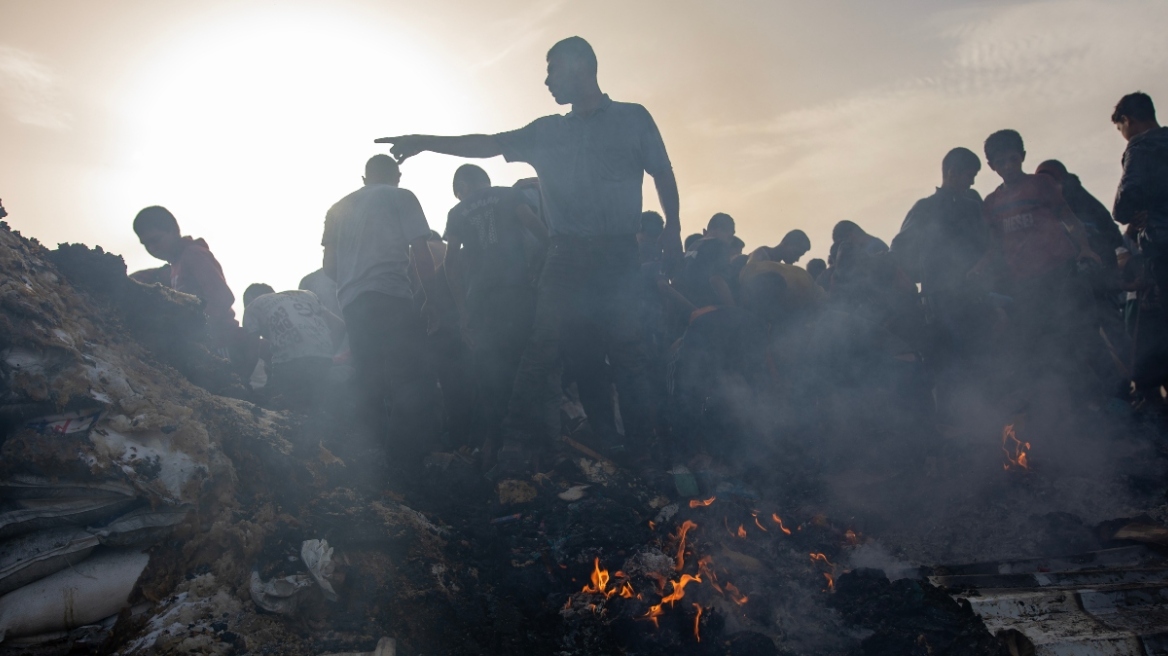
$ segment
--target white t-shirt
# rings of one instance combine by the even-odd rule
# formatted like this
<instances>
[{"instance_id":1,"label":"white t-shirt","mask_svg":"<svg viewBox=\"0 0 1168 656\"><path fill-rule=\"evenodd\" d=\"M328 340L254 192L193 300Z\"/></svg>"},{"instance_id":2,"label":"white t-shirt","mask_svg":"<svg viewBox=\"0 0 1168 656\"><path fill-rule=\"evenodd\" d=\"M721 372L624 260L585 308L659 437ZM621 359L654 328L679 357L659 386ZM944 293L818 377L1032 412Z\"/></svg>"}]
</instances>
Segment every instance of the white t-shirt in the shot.
<instances>
[{"instance_id":1,"label":"white t-shirt","mask_svg":"<svg viewBox=\"0 0 1168 656\"><path fill-rule=\"evenodd\" d=\"M372 184L355 191L333 205L326 215L322 244L335 250L339 306L343 309L363 292L376 292L395 297L412 298L409 276L409 243L430 234L430 229L418 200L410 191L385 184Z\"/></svg>"},{"instance_id":2,"label":"white t-shirt","mask_svg":"<svg viewBox=\"0 0 1168 656\"><path fill-rule=\"evenodd\" d=\"M246 306L243 319L243 328L250 334L259 334L270 343L272 365L304 357L320 357L331 358L334 351L328 324L324 318L320 302L312 292L300 290L292 290L259 296Z\"/></svg>"}]
</instances>

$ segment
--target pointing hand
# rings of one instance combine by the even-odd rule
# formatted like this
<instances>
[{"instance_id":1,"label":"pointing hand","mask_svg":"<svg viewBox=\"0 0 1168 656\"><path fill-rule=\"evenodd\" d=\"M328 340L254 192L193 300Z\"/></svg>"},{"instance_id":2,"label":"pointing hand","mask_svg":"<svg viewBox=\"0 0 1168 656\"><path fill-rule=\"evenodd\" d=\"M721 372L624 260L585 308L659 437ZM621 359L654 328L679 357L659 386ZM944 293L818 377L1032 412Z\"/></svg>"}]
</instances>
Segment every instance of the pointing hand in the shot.
<instances>
[{"instance_id":1,"label":"pointing hand","mask_svg":"<svg viewBox=\"0 0 1168 656\"><path fill-rule=\"evenodd\" d=\"M375 139L374 143L389 143L394 145L390 148L390 153L399 164L403 162L408 158L413 156L425 150L424 143L424 138L419 135L404 135L406 136L388 137Z\"/></svg>"}]
</instances>

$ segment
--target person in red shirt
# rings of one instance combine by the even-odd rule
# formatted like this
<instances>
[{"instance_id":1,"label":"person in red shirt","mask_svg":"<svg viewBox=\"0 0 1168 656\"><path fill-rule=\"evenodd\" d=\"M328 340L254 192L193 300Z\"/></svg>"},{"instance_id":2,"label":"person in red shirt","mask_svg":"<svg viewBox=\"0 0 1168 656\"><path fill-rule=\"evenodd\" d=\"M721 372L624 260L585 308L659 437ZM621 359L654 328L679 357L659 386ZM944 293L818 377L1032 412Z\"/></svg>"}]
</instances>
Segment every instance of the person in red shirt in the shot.
<instances>
[{"instance_id":1,"label":"person in red shirt","mask_svg":"<svg viewBox=\"0 0 1168 656\"><path fill-rule=\"evenodd\" d=\"M204 240L182 235L176 219L170 211L160 206L151 206L140 211L134 219L133 229L150 255L168 263L164 267L137 272L131 275L133 279L145 283L160 282L178 291L196 296L203 302L203 310L207 317L208 332L214 345L226 356L241 340L240 328L233 309L234 297L226 281L221 267Z\"/></svg>"},{"instance_id":2,"label":"person in red shirt","mask_svg":"<svg viewBox=\"0 0 1168 656\"><path fill-rule=\"evenodd\" d=\"M1087 269L1101 265L1100 258L1089 246L1085 229L1064 199L1057 184L1047 176L1026 173L1021 169L1026 155L1021 136L1014 130L1002 130L989 136L985 143L986 161L1004 182L984 200L982 212L991 234L990 249L970 273L976 277L993 270L996 287L1012 299L1009 309L1013 355L1037 359L1030 362L1059 365L1082 361L1083 351L1092 348L1093 318L1090 293L1085 276L1079 275L1076 268Z\"/></svg>"}]
</instances>

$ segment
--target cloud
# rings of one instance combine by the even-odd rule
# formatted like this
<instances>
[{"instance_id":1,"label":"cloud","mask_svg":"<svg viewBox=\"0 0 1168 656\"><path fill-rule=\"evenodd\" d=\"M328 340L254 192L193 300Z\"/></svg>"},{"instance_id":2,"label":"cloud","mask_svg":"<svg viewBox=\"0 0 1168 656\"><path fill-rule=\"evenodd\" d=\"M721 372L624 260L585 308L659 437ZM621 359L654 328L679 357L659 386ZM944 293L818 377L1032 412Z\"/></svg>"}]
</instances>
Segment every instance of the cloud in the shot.
<instances>
[{"instance_id":1,"label":"cloud","mask_svg":"<svg viewBox=\"0 0 1168 656\"><path fill-rule=\"evenodd\" d=\"M66 129L71 119L70 115L55 105L59 85L57 77L51 68L43 63L34 55L21 49L0 45L0 101L8 114L18 122L28 125L55 130Z\"/></svg>"},{"instance_id":2,"label":"cloud","mask_svg":"<svg viewBox=\"0 0 1168 656\"><path fill-rule=\"evenodd\" d=\"M939 175L939 160L948 149L961 144L978 152L986 134L1007 126L1021 131L1033 157L1032 165L1049 157L1063 158L1106 203L1118 175L1118 160L1123 148L1108 120L1112 106L1121 94L1141 88L1154 94L1168 70L1168 42L1163 37L1163 25L1168 24L1168 3L1151 0L1050 0L1017 5L945 12L927 19L929 30L943 38L934 75L893 81L877 89L786 112L758 121L734 123L700 122L691 126L696 133L734 145L735 159L732 163L740 195L753 196L804 220L823 221L827 226L844 218L856 220L883 237L892 237L912 201L930 192ZM979 188L986 192L998 183L988 169L979 178Z\"/></svg>"},{"instance_id":3,"label":"cloud","mask_svg":"<svg viewBox=\"0 0 1168 656\"><path fill-rule=\"evenodd\" d=\"M553 0L548 2L537 3L514 15L494 22L485 32L492 34L503 35L510 40L508 45L499 51L481 58L471 67L471 71L479 71L496 65L513 53L520 52L543 40L547 31L546 24L566 4L566 0Z\"/></svg>"}]
</instances>

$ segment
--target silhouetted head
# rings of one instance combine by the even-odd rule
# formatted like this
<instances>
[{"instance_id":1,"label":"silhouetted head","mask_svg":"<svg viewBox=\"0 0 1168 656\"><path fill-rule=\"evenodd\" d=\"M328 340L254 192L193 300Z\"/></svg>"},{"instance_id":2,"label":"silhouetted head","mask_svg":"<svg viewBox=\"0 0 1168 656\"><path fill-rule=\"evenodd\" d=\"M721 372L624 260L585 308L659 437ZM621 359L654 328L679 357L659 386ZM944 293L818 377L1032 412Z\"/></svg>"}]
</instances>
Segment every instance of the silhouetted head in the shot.
<instances>
[{"instance_id":1,"label":"silhouetted head","mask_svg":"<svg viewBox=\"0 0 1168 656\"><path fill-rule=\"evenodd\" d=\"M247 287L243 294L243 303L245 308L251 304L255 299L263 295L276 293L270 285L263 283L254 283Z\"/></svg>"},{"instance_id":2,"label":"silhouetted head","mask_svg":"<svg viewBox=\"0 0 1168 656\"><path fill-rule=\"evenodd\" d=\"M1024 174L1021 168L1025 158L1025 151L1022 138L1016 130L1005 129L991 134L986 140L984 146L985 154L988 165L1008 183L1020 179Z\"/></svg>"},{"instance_id":3,"label":"silhouetted head","mask_svg":"<svg viewBox=\"0 0 1168 656\"><path fill-rule=\"evenodd\" d=\"M161 206L151 206L141 210L136 216L133 222L133 228L143 246L151 256L169 262L173 262L181 252L181 232L176 219L170 211Z\"/></svg>"},{"instance_id":4,"label":"silhouetted head","mask_svg":"<svg viewBox=\"0 0 1168 656\"><path fill-rule=\"evenodd\" d=\"M956 192L965 191L971 188L981 168L981 161L975 153L965 147L957 147L949 151L942 160L942 171L943 177L942 188Z\"/></svg>"},{"instance_id":5,"label":"silhouetted head","mask_svg":"<svg viewBox=\"0 0 1168 656\"><path fill-rule=\"evenodd\" d=\"M640 229L636 234L636 238L640 255L640 259L642 263L658 260L662 251L658 241L664 229L664 221L659 213L652 211L644 211L641 216Z\"/></svg>"},{"instance_id":6,"label":"silhouetted head","mask_svg":"<svg viewBox=\"0 0 1168 656\"><path fill-rule=\"evenodd\" d=\"M395 186L399 184L401 176L399 165L391 156L380 154L372 157L366 162L363 180L365 185L384 184Z\"/></svg>"},{"instance_id":7,"label":"silhouetted head","mask_svg":"<svg viewBox=\"0 0 1168 656\"><path fill-rule=\"evenodd\" d=\"M789 232L785 235L775 250L774 257L780 261L789 264L794 264L811 249L811 243L806 233L801 230L796 229Z\"/></svg>"},{"instance_id":8,"label":"silhouetted head","mask_svg":"<svg viewBox=\"0 0 1168 656\"><path fill-rule=\"evenodd\" d=\"M1067 168L1061 161L1052 159L1043 162L1036 167L1035 172L1037 174L1046 175L1061 184L1069 174Z\"/></svg>"},{"instance_id":9,"label":"silhouetted head","mask_svg":"<svg viewBox=\"0 0 1168 656\"><path fill-rule=\"evenodd\" d=\"M866 232L857 224L848 220L842 220L833 227L832 236L833 244L837 244L859 237L865 236Z\"/></svg>"},{"instance_id":10,"label":"silhouetted head","mask_svg":"<svg viewBox=\"0 0 1168 656\"><path fill-rule=\"evenodd\" d=\"M547 75L545 83L556 102L562 105L573 104L597 87L597 59L594 51L589 43L579 36L572 36L558 42L547 52Z\"/></svg>"},{"instance_id":11,"label":"silhouetted head","mask_svg":"<svg viewBox=\"0 0 1168 656\"><path fill-rule=\"evenodd\" d=\"M728 242L735 235L735 221L731 216L725 213L716 213L710 219L706 229L702 232L705 237L720 239Z\"/></svg>"},{"instance_id":12,"label":"silhouetted head","mask_svg":"<svg viewBox=\"0 0 1168 656\"><path fill-rule=\"evenodd\" d=\"M456 198L462 200L468 195L490 187L491 183L489 176L485 170L475 164L464 164L457 169L453 178L453 192Z\"/></svg>"},{"instance_id":13,"label":"silhouetted head","mask_svg":"<svg viewBox=\"0 0 1168 656\"><path fill-rule=\"evenodd\" d=\"M1153 101L1146 93L1136 91L1121 98L1114 109L1111 119L1124 138L1129 141L1136 136L1155 128L1159 127L1156 117Z\"/></svg>"},{"instance_id":14,"label":"silhouetted head","mask_svg":"<svg viewBox=\"0 0 1168 656\"><path fill-rule=\"evenodd\" d=\"M745 248L745 243L741 238L734 236L729 240L730 248L730 253L732 257L742 255Z\"/></svg>"},{"instance_id":15,"label":"silhouetted head","mask_svg":"<svg viewBox=\"0 0 1168 656\"><path fill-rule=\"evenodd\" d=\"M694 245L698 243L702 239L703 235L698 233L694 233L686 237L683 244L684 250L688 253Z\"/></svg>"},{"instance_id":16,"label":"silhouetted head","mask_svg":"<svg viewBox=\"0 0 1168 656\"><path fill-rule=\"evenodd\" d=\"M817 280L827 268L827 263L822 259L816 258L809 261L806 266L806 269L813 279Z\"/></svg>"}]
</instances>

